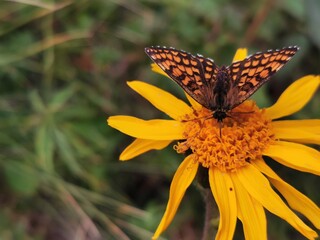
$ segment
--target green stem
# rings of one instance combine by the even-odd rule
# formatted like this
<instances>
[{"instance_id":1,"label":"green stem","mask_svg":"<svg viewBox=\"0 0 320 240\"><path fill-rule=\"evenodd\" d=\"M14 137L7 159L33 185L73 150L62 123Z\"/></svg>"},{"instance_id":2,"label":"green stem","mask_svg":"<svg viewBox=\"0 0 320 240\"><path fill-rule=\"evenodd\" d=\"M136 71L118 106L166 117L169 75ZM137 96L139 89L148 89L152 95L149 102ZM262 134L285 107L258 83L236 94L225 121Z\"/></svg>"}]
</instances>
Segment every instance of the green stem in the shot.
<instances>
[{"instance_id":1,"label":"green stem","mask_svg":"<svg viewBox=\"0 0 320 240\"><path fill-rule=\"evenodd\" d=\"M204 199L205 203L205 213L204 226L203 231L202 240L209 240L215 239L215 237L217 233L217 229L213 222L218 216L218 212L216 204L212 195L212 193L210 189L204 189L203 194Z\"/></svg>"},{"instance_id":2,"label":"green stem","mask_svg":"<svg viewBox=\"0 0 320 240\"><path fill-rule=\"evenodd\" d=\"M208 176L208 169L204 168L200 168L198 172L198 175L199 189L203 197L205 205L205 213L204 226L202 236L202 240L210 240L214 239L217 233L217 227L215 223L214 225L215 220L219 218L219 212L216 203L214 199L209 185Z\"/></svg>"}]
</instances>

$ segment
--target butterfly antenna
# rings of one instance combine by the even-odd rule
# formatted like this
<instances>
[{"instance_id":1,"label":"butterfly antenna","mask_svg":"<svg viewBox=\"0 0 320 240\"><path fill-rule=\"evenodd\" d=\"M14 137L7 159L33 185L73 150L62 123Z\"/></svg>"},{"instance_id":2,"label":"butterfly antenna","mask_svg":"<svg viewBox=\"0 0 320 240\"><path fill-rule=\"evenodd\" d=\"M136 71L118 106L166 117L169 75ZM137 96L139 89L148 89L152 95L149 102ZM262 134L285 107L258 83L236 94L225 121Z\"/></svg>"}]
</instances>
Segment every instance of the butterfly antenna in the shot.
<instances>
[{"instance_id":1,"label":"butterfly antenna","mask_svg":"<svg viewBox=\"0 0 320 240\"><path fill-rule=\"evenodd\" d=\"M186 120L182 120L182 122L185 122L197 120L203 120L201 119L206 120L211 119L213 116L212 112L210 115L198 117L191 119Z\"/></svg>"},{"instance_id":2,"label":"butterfly antenna","mask_svg":"<svg viewBox=\"0 0 320 240\"><path fill-rule=\"evenodd\" d=\"M227 117L231 118L233 120L239 124L240 126L244 126L243 125L239 120L238 122L238 119L233 117L233 116L228 114Z\"/></svg>"},{"instance_id":3,"label":"butterfly antenna","mask_svg":"<svg viewBox=\"0 0 320 240\"><path fill-rule=\"evenodd\" d=\"M246 112L230 112L230 114L226 114L228 115L226 116L230 118L239 124L240 126L244 126L243 125L239 120L238 122L238 119L233 116L235 116L241 114L250 114L256 112L254 111L250 111Z\"/></svg>"},{"instance_id":4,"label":"butterfly antenna","mask_svg":"<svg viewBox=\"0 0 320 240\"><path fill-rule=\"evenodd\" d=\"M250 114L255 112L255 111L241 112L234 112L234 111L230 113L235 114ZM230 117L230 116L229 115L229 117Z\"/></svg>"}]
</instances>

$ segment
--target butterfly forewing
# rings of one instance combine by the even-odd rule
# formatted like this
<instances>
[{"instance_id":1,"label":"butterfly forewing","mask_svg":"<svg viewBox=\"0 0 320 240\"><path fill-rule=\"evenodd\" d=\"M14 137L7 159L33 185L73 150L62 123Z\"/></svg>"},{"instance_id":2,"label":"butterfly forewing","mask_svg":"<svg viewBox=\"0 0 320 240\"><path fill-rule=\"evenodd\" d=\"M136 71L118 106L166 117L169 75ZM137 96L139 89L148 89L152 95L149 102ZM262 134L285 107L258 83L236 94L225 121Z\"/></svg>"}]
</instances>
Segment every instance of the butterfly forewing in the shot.
<instances>
[{"instance_id":1,"label":"butterfly forewing","mask_svg":"<svg viewBox=\"0 0 320 240\"><path fill-rule=\"evenodd\" d=\"M233 108L240 104L252 95L261 86L274 74L284 66L295 54L299 49L296 47L288 47L280 50L270 50L266 52L253 54L242 61L240 61L233 63L227 68L229 72L230 80L232 83L232 88L230 92L237 93L237 96L232 104Z\"/></svg>"},{"instance_id":2,"label":"butterfly forewing","mask_svg":"<svg viewBox=\"0 0 320 240\"><path fill-rule=\"evenodd\" d=\"M171 48L157 47L150 47L145 49L148 56L165 72L188 93L192 97L202 105L208 107L208 103L207 98L205 94L207 88L208 89L214 80L214 76L217 71L217 67L211 59L207 59L199 55L195 56L183 51Z\"/></svg>"}]
</instances>

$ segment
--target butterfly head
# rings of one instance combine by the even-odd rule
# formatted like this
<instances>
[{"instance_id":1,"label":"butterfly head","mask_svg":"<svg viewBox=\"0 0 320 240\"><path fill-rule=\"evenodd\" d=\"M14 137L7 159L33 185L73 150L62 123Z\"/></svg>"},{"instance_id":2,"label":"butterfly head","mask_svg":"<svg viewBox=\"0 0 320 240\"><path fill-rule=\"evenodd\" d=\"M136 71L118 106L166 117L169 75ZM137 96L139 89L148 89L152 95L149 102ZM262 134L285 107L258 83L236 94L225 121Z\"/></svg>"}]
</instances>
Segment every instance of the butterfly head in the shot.
<instances>
[{"instance_id":1,"label":"butterfly head","mask_svg":"<svg viewBox=\"0 0 320 240\"><path fill-rule=\"evenodd\" d=\"M218 122L222 122L226 117L228 117L227 113L224 111L218 110L214 112L212 116L214 117L212 118L215 118Z\"/></svg>"}]
</instances>

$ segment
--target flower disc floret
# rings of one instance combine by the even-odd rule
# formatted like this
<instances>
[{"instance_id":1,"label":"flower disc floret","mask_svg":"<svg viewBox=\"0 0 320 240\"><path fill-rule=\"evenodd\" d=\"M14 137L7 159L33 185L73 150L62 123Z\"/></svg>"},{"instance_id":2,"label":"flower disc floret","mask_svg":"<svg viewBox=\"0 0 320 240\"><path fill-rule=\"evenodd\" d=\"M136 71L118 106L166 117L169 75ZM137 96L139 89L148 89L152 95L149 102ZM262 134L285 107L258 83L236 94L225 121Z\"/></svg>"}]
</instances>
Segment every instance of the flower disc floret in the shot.
<instances>
[{"instance_id":1,"label":"flower disc floret","mask_svg":"<svg viewBox=\"0 0 320 240\"><path fill-rule=\"evenodd\" d=\"M270 120L265 116L264 111L259 109L253 101L247 101L228 113L228 117L224 120L222 124L218 123L216 119L212 118L212 112L205 108L201 108L190 114L184 116L185 126L184 136L186 140L177 144L174 149L179 153L184 153L190 150L193 155L195 160L199 162L205 168L215 167L223 171L234 171L238 168L245 166L256 159L260 159L265 148L271 144L275 139Z\"/></svg>"}]
</instances>

